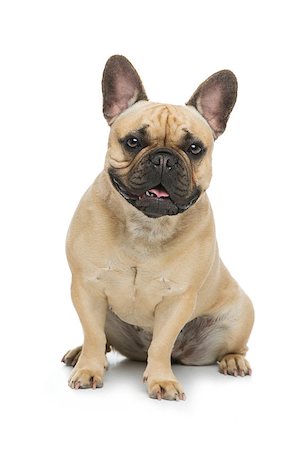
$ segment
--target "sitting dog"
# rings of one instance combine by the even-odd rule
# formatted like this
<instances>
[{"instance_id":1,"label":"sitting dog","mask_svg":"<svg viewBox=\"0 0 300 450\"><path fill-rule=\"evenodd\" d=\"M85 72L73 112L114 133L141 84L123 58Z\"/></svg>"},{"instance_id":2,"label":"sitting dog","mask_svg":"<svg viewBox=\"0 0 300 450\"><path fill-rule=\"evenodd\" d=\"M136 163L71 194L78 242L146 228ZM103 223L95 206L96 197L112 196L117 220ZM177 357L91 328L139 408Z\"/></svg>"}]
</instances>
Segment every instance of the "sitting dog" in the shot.
<instances>
[{"instance_id":1,"label":"sitting dog","mask_svg":"<svg viewBox=\"0 0 300 450\"><path fill-rule=\"evenodd\" d=\"M63 362L74 367L69 380L70 388L102 388L104 373L107 366L106 351L113 348L132 360L147 361L144 377L150 398L177 400L185 398L184 390L172 372L172 362L188 365L206 365L218 363L220 373L238 376L251 375L251 368L245 357L248 339L253 325L254 315L250 300L230 274L219 257L212 211L206 192L211 179L213 143L223 132L236 100L237 82L233 73L226 70L215 73L199 86L185 106L155 103L148 100L139 76L129 61L123 56L113 56L107 61L102 82L104 116L111 127L104 169L81 199L70 226L67 239L67 255L72 274L72 299L83 328L84 344L68 352L63 358Z\"/></svg>"}]
</instances>

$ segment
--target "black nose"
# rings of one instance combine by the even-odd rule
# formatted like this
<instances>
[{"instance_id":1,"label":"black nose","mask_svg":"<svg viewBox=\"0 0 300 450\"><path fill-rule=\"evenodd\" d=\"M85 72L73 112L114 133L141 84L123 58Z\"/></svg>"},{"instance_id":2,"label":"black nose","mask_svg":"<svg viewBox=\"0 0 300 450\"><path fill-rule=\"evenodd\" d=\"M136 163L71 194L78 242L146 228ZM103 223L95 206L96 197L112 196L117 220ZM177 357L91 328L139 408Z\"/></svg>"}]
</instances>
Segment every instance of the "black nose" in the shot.
<instances>
[{"instance_id":1,"label":"black nose","mask_svg":"<svg viewBox=\"0 0 300 450\"><path fill-rule=\"evenodd\" d=\"M152 154L150 156L150 161L151 161L153 165L162 170L170 170L176 165L178 161L178 157L170 150L168 149L162 148L157 150Z\"/></svg>"}]
</instances>

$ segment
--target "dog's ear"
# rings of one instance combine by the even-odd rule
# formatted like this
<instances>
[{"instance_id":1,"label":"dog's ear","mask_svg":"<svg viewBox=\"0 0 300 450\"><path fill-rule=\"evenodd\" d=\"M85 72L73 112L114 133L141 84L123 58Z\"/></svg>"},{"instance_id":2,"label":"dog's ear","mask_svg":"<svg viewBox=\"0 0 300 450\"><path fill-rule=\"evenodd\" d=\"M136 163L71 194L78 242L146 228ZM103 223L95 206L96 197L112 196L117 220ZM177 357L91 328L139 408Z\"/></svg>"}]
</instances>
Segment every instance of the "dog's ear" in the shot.
<instances>
[{"instance_id":1,"label":"dog's ear","mask_svg":"<svg viewBox=\"0 0 300 450\"><path fill-rule=\"evenodd\" d=\"M110 126L117 116L122 112L135 103L141 100L148 100L140 78L137 72L130 62L124 56L116 55L110 58L107 62L104 70L102 82L103 102L103 113Z\"/></svg>"},{"instance_id":2,"label":"dog's ear","mask_svg":"<svg viewBox=\"0 0 300 450\"><path fill-rule=\"evenodd\" d=\"M201 84L186 104L194 106L207 121L213 131L215 139L225 131L227 121L236 101L237 93L237 80L234 74L228 70L223 70L214 74Z\"/></svg>"}]
</instances>

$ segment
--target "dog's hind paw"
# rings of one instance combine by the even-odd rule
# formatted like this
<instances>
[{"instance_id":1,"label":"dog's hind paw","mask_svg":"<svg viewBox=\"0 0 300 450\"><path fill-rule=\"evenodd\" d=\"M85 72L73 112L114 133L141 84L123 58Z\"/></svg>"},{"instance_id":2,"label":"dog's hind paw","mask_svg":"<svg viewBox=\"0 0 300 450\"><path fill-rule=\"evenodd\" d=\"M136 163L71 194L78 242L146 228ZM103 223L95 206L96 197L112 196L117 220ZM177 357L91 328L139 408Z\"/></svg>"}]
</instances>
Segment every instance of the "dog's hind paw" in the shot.
<instances>
[{"instance_id":1,"label":"dog's hind paw","mask_svg":"<svg viewBox=\"0 0 300 450\"><path fill-rule=\"evenodd\" d=\"M242 354L227 354L218 362L219 366L219 372L225 375L232 375L236 377L239 376L251 375L252 371L249 363Z\"/></svg>"},{"instance_id":2,"label":"dog's hind paw","mask_svg":"<svg viewBox=\"0 0 300 450\"><path fill-rule=\"evenodd\" d=\"M76 367L74 366L76 365L80 355L81 354L82 346L78 346L78 347L68 351L63 357L61 361L67 365L68 366Z\"/></svg>"}]
</instances>

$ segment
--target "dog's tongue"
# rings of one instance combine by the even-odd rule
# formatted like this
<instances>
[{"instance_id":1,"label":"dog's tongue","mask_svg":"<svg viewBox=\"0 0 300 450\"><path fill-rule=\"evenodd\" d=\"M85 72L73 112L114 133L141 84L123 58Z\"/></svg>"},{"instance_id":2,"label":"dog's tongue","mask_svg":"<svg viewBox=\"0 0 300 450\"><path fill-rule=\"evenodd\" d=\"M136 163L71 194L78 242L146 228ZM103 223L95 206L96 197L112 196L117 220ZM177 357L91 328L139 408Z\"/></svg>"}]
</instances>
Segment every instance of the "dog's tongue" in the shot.
<instances>
[{"instance_id":1,"label":"dog's tongue","mask_svg":"<svg viewBox=\"0 0 300 450\"><path fill-rule=\"evenodd\" d=\"M164 198L169 197L169 195L164 189L152 188L153 189L149 189L149 192L154 194L159 198Z\"/></svg>"}]
</instances>

